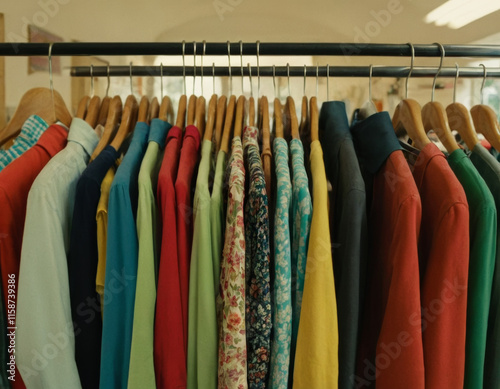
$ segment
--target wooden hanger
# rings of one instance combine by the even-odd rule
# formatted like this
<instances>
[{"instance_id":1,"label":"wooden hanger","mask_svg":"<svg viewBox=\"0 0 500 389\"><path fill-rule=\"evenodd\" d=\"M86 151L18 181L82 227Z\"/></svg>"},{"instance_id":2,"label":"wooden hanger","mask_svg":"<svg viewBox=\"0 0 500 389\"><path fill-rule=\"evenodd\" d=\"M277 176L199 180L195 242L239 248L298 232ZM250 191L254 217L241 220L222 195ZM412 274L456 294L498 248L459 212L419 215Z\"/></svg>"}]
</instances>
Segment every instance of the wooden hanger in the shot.
<instances>
[{"instance_id":1,"label":"wooden hanger","mask_svg":"<svg viewBox=\"0 0 500 389\"><path fill-rule=\"evenodd\" d=\"M138 112L138 116L137 121L142 122L149 123L148 119L149 109L149 99L145 96L143 96L140 101Z\"/></svg>"},{"instance_id":2,"label":"wooden hanger","mask_svg":"<svg viewBox=\"0 0 500 389\"><path fill-rule=\"evenodd\" d=\"M451 129L457 131L471 152L474 149L475 145L479 143L479 140L476 133L473 125L471 119L469 112L463 104L455 102L447 106L446 112Z\"/></svg>"},{"instance_id":3,"label":"wooden hanger","mask_svg":"<svg viewBox=\"0 0 500 389\"><path fill-rule=\"evenodd\" d=\"M310 120L311 138L311 142L315 141L319 141L319 116L317 103L317 99L314 95L310 100Z\"/></svg>"},{"instance_id":4,"label":"wooden hanger","mask_svg":"<svg viewBox=\"0 0 500 389\"><path fill-rule=\"evenodd\" d=\"M254 127L255 125L255 101L253 97L251 96L249 99L249 126Z\"/></svg>"},{"instance_id":5,"label":"wooden hanger","mask_svg":"<svg viewBox=\"0 0 500 389\"><path fill-rule=\"evenodd\" d=\"M197 100L196 109L196 114L194 124L197 128L202 139L203 139L205 128L205 120L206 102L204 97L200 96Z\"/></svg>"},{"instance_id":6,"label":"wooden hanger","mask_svg":"<svg viewBox=\"0 0 500 389\"><path fill-rule=\"evenodd\" d=\"M492 108L486 105L476 105L472 107L470 112L473 120L474 126L477 132L483 134L483 135L496 151L500 151L500 126L495 113Z\"/></svg>"},{"instance_id":7,"label":"wooden hanger","mask_svg":"<svg viewBox=\"0 0 500 389\"><path fill-rule=\"evenodd\" d=\"M245 119L245 103L246 99L242 94L238 99L236 109L235 119L234 126L234 132L233 137L241 137L242 135L243 124Z\"/></svg>"},{"instance_id":8,"label":"wooden hanger","mask_svg":"<svg viewBox=\"0 0 500 389\"><path fill-rule=\"evenodd\" d=\"M103 126L105 126L111 100L111 97L107 96L102 99L98 117L97 123Z\"/></svg>"},{"instance_id":9,"label":"wooden hanger","mask_svg":"<svg viewBox=\"0 0 500 389\"><path fill-rule=\"evenodd\" d=\"M207 117L206 125L203 139L205 140L212 141L213 131L216 119L217 109L217 95L213 94L209 102Z\"/></svg>"},{"instance_id":10,"label":"wooden hanger","mask_svg":"<svg viewBox=\"0 0 500 389\"><path fill-rule=\"evenodd\" d=\"M137 120L138 103L136 99L133 95L129 95L126 100L121 119L120 125L114 138L111 143L111 145L115 150L119 150L122 144L126 137L133 129Z\"/></svg>"},{"instance_id":11,"label":"wooden hanger","mask_svg":"<svg viewBox=\"0 0 500 389\"><path fill-rule=\"evenodd\" d=\"M218 99L216 116L215 131L215 135L213 138L215 142L217 154L219 150L221 143L222 135L226 113L226 109L227 97L223 95Z\"/></svg>"},{"instance_id":12,"label":"wooden hanger","mask_svg":"<svg viewBox=\"0 0 500 389\"><path fill-rule=\"evenodd\" d=\"M82 119L82 120L86 118L85 117L87 112L87 107L90 100L90 97L86 95L87 96L83 96L78 105L77 110L75 117Z\"/></svg>"},{"instance_id":13,"label":"wooden hanger","mask_svg":"<svg viewBox=\"0 0 500 389\"><path fill-rule=\"evenodd\" d=\"M271 145L269 119L269 105L268 100L266 96L262 96L259 101L259 115L260 117L259 122L259 126L262 130L262 146L263 150L271 150Z\"/></svg>"},{"instance_id":14,"label":"wooden hanger","mask_svg":"<svg viewBox=\"0 0 500 389\"><path fill-rule=\"evenodd\" d=\"M422 150L430 141L426 134L426 133L422 119L422 112L419 103L412 99L405 99L400 102L396 108L392 118L392 123L396 133L402 130L406 132L412 140L412 143L417 149Z\"/></svg>"},{"instance_id":15,"label":"wooden hanger","mask_svg":"<svg viewBox=\"0 0 500 389\"><path fill-rule=\"evenodd\" d=\"M172 123L174 119L173 105L170 98L168 96L164 96L161 103L158 116L160 119L165 121L169 123Z\"/></svg>"},{"instance_id":16,"label":"wooden hanger","mask_svg":"<svg viewBox=\"0 0 500 389\"><path fill-rule=\"evenodd\" d=\"M227 154L229 153L229 144L231 136L233 124L233 120L235 115L236 98L233 94L229 99L229 102L226 110L225 121L222 135L221 144L219 149L223 151Z\"/></svg>"},{"instance_id":17,"label":"wooden hanger","mask_svg":"<svg viewBox=\"0 0 500 389\"><path fill-rule=\"evenodd\" d=\"M308 120L308 100L306 96L304 95L302 99L301 106L301 119L299 127L299 134L304 137L307 130L306 127Z\"/></svg>"},{"instance_id":18,"label":"wooden hanger","mask_svg":"<svg viewBox=\"0 0 500 389\"><path fill-rule=\"evenodd\" d=\"M176 123L175 125L181 129L181 130L184 128L186 112L187 104L187 97L186 95L182 95L179 100Z\"/></svg>"},{"instance_id":19,"label":"wooden hanger","mask_svg":"<svg viewBox=\"0 0 500 389\"><path fill-rule=\"evenodd\" d=\"M444 108L439 102L428 102L422 109L422 118L425 132L428 133L431 129L436 133L439 139L448 152L450 154L459 148L454 136L451 131Z\"/></svg>"},{"instance_id":20,"label":"wooden hanger","mask_svg":"<svg viewBox=\"0 0 500 389\"><path fill-rule=\"evenodd\" d=\"M109 105L108 115L106 120L104 129L103 134L96 147L92 155L90 160L93 161L106 146L110 143L113 138L115 134L117 129L117 125L122 115L122 101L119 96L115 96L111 101Z\"/></svg>"},{"instance_id":21,"label":"wooden hanger","mask_svg":"<svg viewBox=\"0 0 500 389\"><path fill-rule=\"evenodd\" d=\"M100 111L100 105L101 99L97 96L95 96L91 98L91 99L88 106L87 112L85 116L85 121L94 129L97 125L98 119Z\"/></svg>"},{"instance_id":22,"label":"wooden hanger","mask_svg":"<svg viewBox=\"0 0 500 389\"><path fill-rule=\"evenodd\" d=\"M159 117L159 112L160 106L157 97L154 97L151 102L150 105L149 116L150 120L154 119Z\"/></svg>"},{"instance_id":23,"label":"wooden hanger","mask_svg":"<svg viewBox=\"0 0 500 389\"><path fill-rule=\"evenodd\" d=\"M287 104L288 110L287 110L290 116L291 135L293 139L300 139L298 120L296 113L296 111L294 101L292 97L288 95L287 100Z\"/></svg>"},{"instance_id":24,"label":"wooden hanger","mask_svg":"<svg viewBox=\"0 0 500 389\"><path fill-rule=\"evenodd\" d=\"M283 138L284 136L283 124L282 115L282 111L281 104L278 98L274 98L274 124L275 136L278 138Z\"/></svg>"},{"instance_id":25,"label":"wooden hanger","mask_svg":"<svg viewBox=\"0 0 500 389\"><path fill-rule=\"evenodd\" d=\"M191 95L189 99L189 101L187 109L187 125L194 125L195 117L196 113L196 109L197 103L196 105L197 98L195 95Z\"/></svg>"}]
</instances>

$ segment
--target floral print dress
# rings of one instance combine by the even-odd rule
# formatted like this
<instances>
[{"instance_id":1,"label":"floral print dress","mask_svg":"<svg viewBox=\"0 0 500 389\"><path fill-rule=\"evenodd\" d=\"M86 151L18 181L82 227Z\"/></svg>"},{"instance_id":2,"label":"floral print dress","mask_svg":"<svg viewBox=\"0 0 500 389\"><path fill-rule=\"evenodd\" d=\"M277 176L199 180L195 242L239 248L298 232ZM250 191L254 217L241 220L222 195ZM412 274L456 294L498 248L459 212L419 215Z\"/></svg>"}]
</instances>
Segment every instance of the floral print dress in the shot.
<instances>
[{"instance_id":1,"label":"floral print dress","mask_svg":"<svg viewBox=\"0 0 500 389\"><path fill-rule=\"evenodd\" d=\"M245 202L246 277L246 317L247 339L248 369L248 384L250 389L262 389L266 388L271 350L270 346L271 326L270 265L268 200L264 175L257 138L258 131L257 127L245 127L243 141L245 166L248 172L247 179L247 196Z\"/></svg>"},{"instance_id":2,"label":"floral print dress","mask_svg":"<svg viewBox=\"0 0 500 389\"><path fill-rule=\"evenodd\" d=\"M219 332L219 350L218 389L247 389L247 357L245 311L245 236L244 221L245 169L243 159L243 151L240 137L234 137L232 141L232 152L229 163L229 189L226 216L226 226L220 277L221 325Z\"/></svg>"}]
</instances>

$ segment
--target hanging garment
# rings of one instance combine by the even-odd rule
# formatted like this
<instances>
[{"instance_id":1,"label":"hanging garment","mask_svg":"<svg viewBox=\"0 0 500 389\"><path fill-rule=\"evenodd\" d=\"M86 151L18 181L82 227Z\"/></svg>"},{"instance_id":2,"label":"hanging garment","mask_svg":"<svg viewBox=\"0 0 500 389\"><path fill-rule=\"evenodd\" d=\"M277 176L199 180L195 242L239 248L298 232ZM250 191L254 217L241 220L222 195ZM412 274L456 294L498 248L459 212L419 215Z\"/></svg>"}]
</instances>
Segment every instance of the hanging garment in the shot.
<instances>
[{"instance_id":1,"label":"hanging garment","mask_svg":"<svg viewBox=\"0 0 500 389\"><path fill-rule=\"evenodd\" d=\"M32 115L24 123L19 134L15 139L13 144L7 149L0 149L0 171L10 163L31 148L39 139L44 132L49 126L42 118L36 115Z\"/></svg>"},{"instance_id":2,"label":"hanging garment","mask_svg":"<svg viewBox=\"0 0 500 389\"><path fill-rule=\"evenodd\" d=\"M276 206L274 220L274 253L275 269L273 315L273 332L271 358L270 385L273 388L287 388L288 384L291 335L292 331L292 308L291 283L290 225L289 221L292 192L288 161L288 146L286 140L282 138L275 138L273 142L277 183L276 196Z\"/></svg>"},{"instance_id":3,"label":"hanging garment","mask_svg":"<svg viewBox=\"0 0 500 389\"><path fill-rule=\"evenodd\" d=\"M104 292L106 264L107 236L108 214L108 205L110 189L116 172L116 166L112 166L106 174L101 184L101 193L98 205L96 216L97 239L98 253L98 261L96 277L96 291L99 293L101 302L101 315L103 318L103 314L106 303ZM119 159L117 159L116 163L119 165Z\"/></svg>"},{"instance_id":4,"label":"hanging garment","mask_svg":"<svg viewBox=\"0 0 500 389\"><path fill-rule=\"evenodd\" d=\"M8 311L4 308L9 306L9 299L16 302L22 242L28 195L30 189L37 176L43 169L50 159L65 147L67 143L68 130L64 127L59 125L52 125L43 133L35 145L15 161L10 164L0 172L0 206L2 214L0 218L0 272L2 276L2 307L7 315ZM15 378L11 386L16 389L21 389L25 387L20 374L16 369ZM10 384L7 380L6 369L2 369L0 377L0 386L8 388ZM15 319L2 314L1 319L9 319L0 328L6 330L6 326L15 327ZM3 358L7 349L7 343L0 347ZM16 287L12 288L16 293L9 295L9 287L12 283ZM8 360L5 360L2 366L6 366ZM5 343L5 336L0 339ZM9 282L9 278L15 281Z\"/></svg>"},{"instance_id":5,"label":"hanging garment","mask_svg":"<svg viewBox=\"0 0 500 389\"><path fill-rule=\"evenodd\" d=\"M301 312L294 369L294 388L338 388L339 365L338 348L339 338L338 333L337 312L328 216L328 200L327 183L323 159L323 152L319 141L312 141L311 146L311 152L310 156L313 192L313 212L310 233Z\"/></svg>"},{"instance_id":6,"label":"hanging garment","mask_svg":"<svg viewBox=\"0 0 500 389\"><path fill-rule=\"evenodd\" d=\"M95 217L99 200L102 180L108 170L114 163L118 156L118 152L111 146L107 146L85 170L79 179L77 185L71 230L68 260L68 271L72 317L75 327L75 358L79 373L82 388L92 389L99 386L101 347L102 321L100 299L95 287L98 258L97 243L97 226Z\"/></svg>"},{"instance_id":7,"label":"hanging garment","mask_svg":"<svg viewBox=\"0 0 500 389\"><path fill-rule=\"evenodd\" d=\"M150 129L148 123L137 121L130 146L117 171L110 191L108 209L108 226L105 283L105 295L108 295L109 301L105 306L103 320L100 378L100 387L123 388L127 387L130 357L138 260L138 242L136 222L136 217L138 200L138 176L141 163L147 147L148 134Z\"/></svg>"},{"instance_id":8,"label":"hanging garment","mask_svg":"<svg viewBox=\"0 0 500 389\"><path fill-rule=\"evenodd\" d=\"M309 190L309 184L304 161L304 151L302 143L299 139L292 139L290 142L290 151L292 162L292 199L291 222L291 255L292 277L292 328L291 349L290 370L289 379L293 382L293 375L295 355L301 309L302 303L309 237L312 214L312 202Z\"/></svg>"},{"instance_id":9,"label":"hanging garment","mask_svg":"<svg viewBox=\"0 0 500 389\"><path fill-rule=\"evenodd\" d=\"M220 265L219 257L214 257L212 251L211 200L209 186L209 181L212 153L212 141L204 140L202 146L200 163L197 178L193 206L193 219L194 223L189 286L189 299L187 381L187 387L195 389L202 387L209 389L217 389L217 329L216 298L219 282L219 269L216 274L214 269Z\"/></svg>"},{"instance_id":10,"label":"hanging garment","mask_svg":"<svg viewBox=\"0 0 500 389\"><path fill-rule=\"evenodd\" d=\"M184 324L182 320L182 315L179 267L177 254L175 183L178 169L179 157L182 141L182 130L174 125L170 130L167 136L165 152L158 178L157 199L162 221L162 232L157 294L154 341L154 358L156 378L156 384L158 388L169 388L184 387L186 383L186 356L184 352Z\"/></svg>"},{"instance_id":11,"label":"hanging garment","mask_svg":"<svg viewBox=\"0 0 500 389\"><path fill-rule=\"evenodd\" d=\"M467 314L465 360L464 388L482 388L487 333L488 317L491 297L492 283L495 261L497 226L497 214L493 197L486 184L465 154L462 150L456 150L447 157L450 166L463 187L466 194L469 206L470 236L469 273L467 291ZM461 285L456 287L457 293L464 291L464 287Z\"/></svg>"},{"instance_id":12,"label":"hanging garment","mask_svg":"<svg viewBox=\"0 0 500 389\"><path fill-rule=\"evenodd\" d=\"M245 238L245 271L246 279L245 302L246 306L245 319L246 319L248 382L249 389L266 388L269 369L272 319L271 318L270 263L268 201L262 163L259 153L259 147L257 137L258 131L257 127L246 127L243 132L243 145L246 176L246 194L244 210Z\"/></svg>"},{"instance_id":13,"label":"hanging garment","mask_svg":"<svg viewBox=\"0 0 500 389\"><path fill-rule=\"evenodd\" d=\"M496 244L495 265L488 319L488 326L486 342L486 352L484 360L484 381L483 386L489 388L500 387L500 235L499 237L500 229L498 225L499 219L497 214L497 226ZM482 145L478 144L472 151L470 155L470 159L486 183L492 194L495 202L497 213L500 207L500 164ZM479 370L479 363L477 367Z\"/></svg>"},{"instance_id":14,"label":"hanging garment","mask_svg":"<svg viewBox=\"0 0 500 389\"><path fill-rule=\"evenodd\" d=\"M21 255L19 277L17 315L16 360L23 379L28 389L45 387L67 389L82 388L75 360L75 341L71 312L67 260L77 181L86 167L99 138L92 128L84 120L73 118L69 132L67 146L52 158L35 180L29 192Z\"/></svg>"},{"instance_id":15,"label":"hanging garment","mask_svg":"<svg viewBox=\"0 0 500 389\"><path fill-rule=\"evenodd\" d=\"M319 118L319 135L322 146L328 151L324 156L326 175L331 184L332 188L330 195L330 218L333 265L335 280L338 314L339 340L339 388L343 389L352 388L356 367L356 360L360 319L364 302L366 261L368 239L367 232L366 197L365 185L360 169L348 123L345 106L343 102L332 101L323 103Z\"/></svg>"},{"instance_id":16,"label":"hanging garment","mask_svg":"<svg viewBox=\"0 0 500 389\"><path fill-rule=\"evenodd\" d=\"M232 388L247 389L247 358L245 312L245 238L244 221L245 171L241 138L237 136L232 138L232 147L229 165L229 189L226 219L226 230L223 251L223 259L221 264L220 291L222 323L219 330L218 383L218 389Z\"/></svg>"},{"instance_id":17,"label":"hanging garment","mask_svg":"<svg viewBox=\"0 0 500 389\"><path fill-rule=\"evenodd\" d=\"M128 382L128 389L141 388L156 388L154 364L154 326L157 277L156 277L159 254L159 243L157 239L157 233L161 227L155 197L159 170L161 166L166 137L171 125L163 120L154 118L151 122L148 144L138 175L138 198L137 221L138 249L138 262L131 349Z\"/></svg>"},{"instance_id":18,"label":"hanging garment","mask_svg":"<svg viewBox=\"0 0 500 389\"><path fill-rule=\"evenodd\" d=\"M411 172L402 152L389 116L387 112L372 114L367 119L355 122L351 129L360 164L366 175L365 180L367 189L371 186L373 193L370 203L368 224L370 245L368 255L365 307L362 312L361 333L359 343L357 374L354 378L355 385L372 387L376 384L377 389L392 389L396 388L421 389L425 388L425 379L421 328L420 285L417 241L421 222L421 200Z\"/></svg>"},{"instance_id":19,"label":"hanging garment","mask_svg":"<svg viewBox=\"0 0 500 389\"><path fill-rule=\"evenodd\" d=\"M418 154L413 164L410 165L422 201L422 219L418 246L421 283L422 331L425 374L425 387L429 389L452 388L462 388L464 380L466 323L467 309L467 295L465 291L467 285L469 264L469 210L466 196L462 186L454 174L441 151L433 144L429 142ZM456 285L462 288L461 292L456 293Z\"/></svg>"}]
</instances>

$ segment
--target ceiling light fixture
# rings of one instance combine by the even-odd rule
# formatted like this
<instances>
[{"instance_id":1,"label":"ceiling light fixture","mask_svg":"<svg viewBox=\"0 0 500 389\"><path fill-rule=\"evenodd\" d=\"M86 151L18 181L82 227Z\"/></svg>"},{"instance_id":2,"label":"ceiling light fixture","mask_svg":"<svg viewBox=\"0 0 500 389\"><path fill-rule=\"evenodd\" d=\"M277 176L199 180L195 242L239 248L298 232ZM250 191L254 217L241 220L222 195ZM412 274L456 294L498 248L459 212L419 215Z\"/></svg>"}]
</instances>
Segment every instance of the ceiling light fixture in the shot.
<instances>
[{"instance_id":1,"label":"ceiling light fixture","mask_svg":"<svg viewBox=\"0 0 500 389\"><path fill-rule=\"evenodd\" d=\"M443 26L445 25L453 29L458 29L483 17L500 9L500 1L496 0L449 0L435 9L425 16L424 21L427 23L433 23L437 26Z\"/></svg>"}]
</instances>

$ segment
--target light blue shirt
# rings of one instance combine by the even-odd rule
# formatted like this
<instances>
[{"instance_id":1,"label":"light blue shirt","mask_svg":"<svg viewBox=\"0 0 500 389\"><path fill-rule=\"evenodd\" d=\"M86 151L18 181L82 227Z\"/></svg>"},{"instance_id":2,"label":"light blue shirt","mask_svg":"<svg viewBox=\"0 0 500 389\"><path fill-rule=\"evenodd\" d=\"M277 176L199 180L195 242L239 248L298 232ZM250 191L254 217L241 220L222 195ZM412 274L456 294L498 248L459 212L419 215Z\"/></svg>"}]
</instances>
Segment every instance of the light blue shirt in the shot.
<instances>
[{"instance_id":1,"label":"light blue shirt","mask_svg":"<svg viewBox=\"0 0 500 389\"><path fill-rule=\"evenodd\" d=\"M101 356L100 388L126 388L128 379L132 334L138 262L138 238L136 224L136 217L138 201L138 178L140 166L145 153L148 141L149 125L143 122L137 122L131 143L125 156L117 171L110 190L108 209L108 220L107 253L104 293L106 297L104 304L103 328Z\"/></svg>"},{"instance_id":2,"label":"light blue shirt","mask_svg":"<svg viewBox=\"0 0 500 389\"><path fill-rule=\"evenodd\" d=\"M67 146L51 159L35 180L28 195L26 219L22 245L18 289L16 353L16 361L27 388L75 389L81 386L75 359L74 331L71 312L67 262L74 203L77 183L80 176L86 167L90 157L99 140L93 129L83 120L74 117L70 127Z\"/></svg>"},{"instance_id":3,"label":"light blue shirt","mask_svg":"<svg viewBox=\"0 0 500 389\"><path fill-rule=\"evenodd\" d=\"M35 144L43 133L48 128L48 124L40 117L36 115L32 115L26 120L21 129L20 134L16 137L12 146L5 150L0 148L0 171L4 168L11 162L20 156Z\"/></svg>"}]
</instances>

